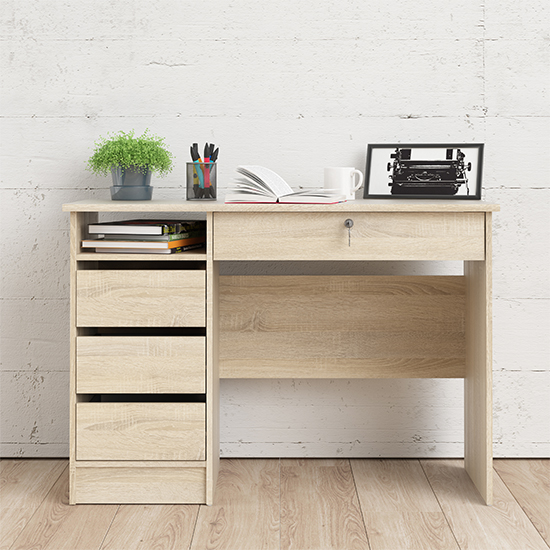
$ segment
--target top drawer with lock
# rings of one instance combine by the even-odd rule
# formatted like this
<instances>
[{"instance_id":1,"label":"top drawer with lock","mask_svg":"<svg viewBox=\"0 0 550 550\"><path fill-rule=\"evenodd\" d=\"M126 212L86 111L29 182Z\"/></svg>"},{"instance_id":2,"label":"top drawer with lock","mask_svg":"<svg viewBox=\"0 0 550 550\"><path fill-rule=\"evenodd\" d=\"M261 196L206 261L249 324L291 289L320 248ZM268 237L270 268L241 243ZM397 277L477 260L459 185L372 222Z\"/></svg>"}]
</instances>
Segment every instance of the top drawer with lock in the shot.
<instances>
[{"instance_id":1,"label":"top drawer with lock","mask_svg":"<svg viewBox=\"0 0 550 550\"><path fill-rule=\"evenodd\" d=\"M223 213L214 214L214 256L215 260L379 260L483 260L485 256L485 214L481 212L468 213L464 212L410 212L286 213Z\"/></svg>"},{"instance_id":2,"label":"top drawer with lock","mask_svg":"<svg viewBox=\"0 0 550 550\"><path fill-rule=\"evenodd\" d=\"M84 327L204 327L206 315L206 279L205 270L83 270L76 273L77 279L76 310L77 326Z\"/></svg>"}]
</instances>

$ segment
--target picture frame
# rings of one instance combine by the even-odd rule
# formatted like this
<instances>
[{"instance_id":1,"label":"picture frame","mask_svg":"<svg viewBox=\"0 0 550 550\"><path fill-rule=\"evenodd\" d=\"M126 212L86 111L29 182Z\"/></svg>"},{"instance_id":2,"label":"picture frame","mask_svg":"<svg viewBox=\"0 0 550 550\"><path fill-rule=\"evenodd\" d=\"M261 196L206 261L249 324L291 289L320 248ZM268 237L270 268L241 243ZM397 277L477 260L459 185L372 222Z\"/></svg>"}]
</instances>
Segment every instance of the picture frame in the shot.
<instances>
[{"instance_id":1,"label":"picture frame","mask_svg":"<svg viewBox=\"0 0 550 550\"><path fill-rule=\"evenodd\" d=\"M482 176L484 144L478 143L457 143L445 144L368 144L367 149L364 195L364 199L430 199L481 200Z\"/></svg>"}]
</instances>

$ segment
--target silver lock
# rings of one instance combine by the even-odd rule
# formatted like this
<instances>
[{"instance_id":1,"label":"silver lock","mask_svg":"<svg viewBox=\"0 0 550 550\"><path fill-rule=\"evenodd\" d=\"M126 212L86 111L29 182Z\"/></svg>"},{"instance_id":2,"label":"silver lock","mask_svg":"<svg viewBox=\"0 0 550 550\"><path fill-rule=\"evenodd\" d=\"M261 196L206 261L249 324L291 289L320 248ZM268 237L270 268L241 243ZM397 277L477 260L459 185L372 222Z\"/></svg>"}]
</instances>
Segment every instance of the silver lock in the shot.
<instances>
[{"instance_id":1,"label":"silver lock","mask_svg":"<svg viewBox=\"0 0 550 550\"><path fill-rule=\"evenodd\" d=\"M348 218L348 219L345 220L344 224L345 226L348 230L348 246L351 246L351 228L352 228L354 224L353 220Z\"/></svg>"}]
</instances>

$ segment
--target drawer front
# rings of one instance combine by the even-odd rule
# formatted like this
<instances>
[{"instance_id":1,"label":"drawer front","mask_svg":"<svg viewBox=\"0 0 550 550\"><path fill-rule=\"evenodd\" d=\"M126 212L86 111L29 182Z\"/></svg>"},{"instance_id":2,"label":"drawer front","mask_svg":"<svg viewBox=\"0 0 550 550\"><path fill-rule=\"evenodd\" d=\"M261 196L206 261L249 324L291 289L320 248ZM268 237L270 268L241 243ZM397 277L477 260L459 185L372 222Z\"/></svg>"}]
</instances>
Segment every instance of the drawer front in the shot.
<instances>
[{"instance_id":1,"label":"drawer front","mask_svg":"<svg viewBox=\"0 0 550 550\"><path fill-rule=\"evenodd\" d=\"M205 271L159 270L84 270L77 272L77 325L83 327L90 326L119 327L162 326L166 327L205 326Z\"/></svg>"},{"instance_id":2,"label":"drawer front","mask_svg":"<svg viewBox=\"0 0 550 550\"><path fill-rule=\"evenodd\" d=\"M202 467L164 467L160 466L150 467L95 467L89 466L81 467L77 465L74 478L75 496L75 503L118 504L122 503L135 504L141 503L158 504L195 503L200 504L206 502L206 469Z\"/></svg>"},{"instance_id":3,"label":"drawer front","mask_svg":"<svg viewBox=\"0 0 550 550\"><path fill-rule=\"evenodd\" d=\"M205 403L103 403L84 402L76 404L76 460L205 460Z\"/></svg>"},{"instance_id":4,"label":"drawer front","mask_svg":"<svg viewBox=\"0 0 550 550\"><path fill-rule=\"evenodd\" d=\"M445 260L483 260L485 256L485 213L419 213L415 212L383 213L214 213L214 260ZM354 221L350 239L344 222L348 218Z\"/></svg>"},{"instance_id":5,"label":"drawer front","mask_svg":"<svg viewBox=\"0 0 550 550\"><path fill-rule=\"evenodd\" d=\"M205 337L132 337L84 336L77 338L77 367L76 371L77 393L205 393Z\"/></svg>"}]
</instances>

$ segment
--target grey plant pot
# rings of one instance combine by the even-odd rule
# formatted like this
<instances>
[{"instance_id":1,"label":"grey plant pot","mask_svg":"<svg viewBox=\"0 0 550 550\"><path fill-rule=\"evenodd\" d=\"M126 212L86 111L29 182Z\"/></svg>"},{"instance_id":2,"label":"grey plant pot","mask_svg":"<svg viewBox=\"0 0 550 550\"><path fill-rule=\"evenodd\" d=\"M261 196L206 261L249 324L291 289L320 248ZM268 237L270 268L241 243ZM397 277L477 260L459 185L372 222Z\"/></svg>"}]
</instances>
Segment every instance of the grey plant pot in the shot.
<instances>
[{"instance_id":1,"label":"grey plant pot","mask_svg":"<svg viewBox=\"0 0 550 550\"><path fill-rule=\"evenodd\" d=\"M135 167L131 167L124 169L119 166L115 166L111 170L113 185L111 188L111 196L112 200L151 200L153 189L151 185L151 169L144 173Z\"/></svg>"}]
</instances>

